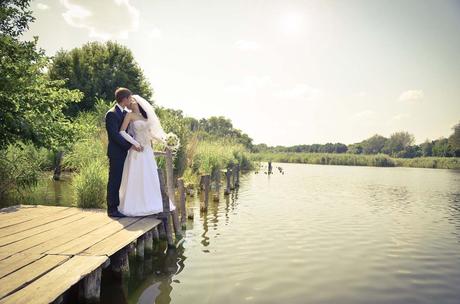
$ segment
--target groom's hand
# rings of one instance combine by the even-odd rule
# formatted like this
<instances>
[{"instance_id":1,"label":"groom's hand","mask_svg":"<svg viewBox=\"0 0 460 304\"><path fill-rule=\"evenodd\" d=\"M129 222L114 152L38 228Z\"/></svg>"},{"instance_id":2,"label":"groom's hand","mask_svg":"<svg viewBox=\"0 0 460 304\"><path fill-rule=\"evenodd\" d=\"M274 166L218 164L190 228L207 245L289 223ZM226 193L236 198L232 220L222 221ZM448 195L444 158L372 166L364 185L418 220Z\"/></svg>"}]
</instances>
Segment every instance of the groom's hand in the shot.
<instances>
[{"instance_id":1,"label":"groom's hand","mask_svg":"<svg viewBox=\"0 0 460 304\"><path fill-rule=\"evenodd\" d=\"M133 145L132 148L133 149L138 152L142 152L143 151L143 147L142 146L138 147L137 147Z\"/></svg>"}]
</instances>

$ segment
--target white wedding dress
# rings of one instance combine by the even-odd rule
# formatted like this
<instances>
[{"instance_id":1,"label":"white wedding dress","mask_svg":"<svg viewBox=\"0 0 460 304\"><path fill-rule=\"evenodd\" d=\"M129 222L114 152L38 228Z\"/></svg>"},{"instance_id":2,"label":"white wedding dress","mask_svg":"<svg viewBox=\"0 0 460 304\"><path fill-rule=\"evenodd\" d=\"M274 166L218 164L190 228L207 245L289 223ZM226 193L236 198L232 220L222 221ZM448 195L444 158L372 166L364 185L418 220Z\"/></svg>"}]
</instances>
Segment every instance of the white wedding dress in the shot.
<instances>
[{"instance_id":1,"label":"white wedding dress","mask_svg":"<svg viewBox=\"0 0 460 304\"><path fill-rule=\"evenodd\" d=\"M151 145L151 138L148 121L140 120L136 120L131 122L128 128L129 132L136 141L144 147L144 151L140 152L130 149L125 161L124 166L121 185L119 190L120 200L120 204L117 210L127 216L143 216L163 212L163 207L159 179L157 169L157 165ZM170 199L170 211L174 210L175 208Z\"/></svg>"}]
</instances>

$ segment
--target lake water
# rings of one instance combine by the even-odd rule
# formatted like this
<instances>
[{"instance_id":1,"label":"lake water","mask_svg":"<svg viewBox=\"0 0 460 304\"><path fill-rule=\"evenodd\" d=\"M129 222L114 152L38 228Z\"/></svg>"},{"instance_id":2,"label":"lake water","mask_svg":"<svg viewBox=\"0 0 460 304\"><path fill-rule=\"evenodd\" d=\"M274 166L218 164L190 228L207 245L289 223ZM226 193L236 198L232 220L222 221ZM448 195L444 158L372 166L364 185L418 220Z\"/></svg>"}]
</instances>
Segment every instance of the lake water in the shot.
<instances>
[{"instance_id":1,"label":"lake water","mask_svg":"<svg viewBox=\"0 0 460 304\"><path fill-rule=\"evenodd\" d=\"M130 281L119 289L110 284L103 287L103 302L108 303L460 303L460 171L424 169L323 166L299 164L274 164L284 167L284 176L277 171L272 175L249 173L241 178L241 187L227 199L222 196L220 202L211 204L207 214L199 213L199 201L193 200L187 203L195 208L195 219L189 222L183 247L173 251L164 252L140 265L133 265L134 273Z\"/></svg>"}]
</instances>

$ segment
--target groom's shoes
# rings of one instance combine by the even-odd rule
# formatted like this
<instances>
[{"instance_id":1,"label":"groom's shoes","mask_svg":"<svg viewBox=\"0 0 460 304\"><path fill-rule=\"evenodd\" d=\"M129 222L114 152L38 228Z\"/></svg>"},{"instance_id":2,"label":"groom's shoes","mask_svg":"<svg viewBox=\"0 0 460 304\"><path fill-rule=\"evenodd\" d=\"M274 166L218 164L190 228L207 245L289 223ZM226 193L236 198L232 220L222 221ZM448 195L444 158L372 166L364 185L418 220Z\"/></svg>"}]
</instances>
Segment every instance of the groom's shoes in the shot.
<instances>
[{"instance_id":1,"label":"groom's shoes","mask_svg":"<svg viewBox=\"0 0 460 304\"><path fill-rule=\"evenodd\" d=\"M126 216L117 210L113 210L115 211L108 211L108 216L111 217L115 217L119 218L126 217Z\"/></svg>"}]
</instances>

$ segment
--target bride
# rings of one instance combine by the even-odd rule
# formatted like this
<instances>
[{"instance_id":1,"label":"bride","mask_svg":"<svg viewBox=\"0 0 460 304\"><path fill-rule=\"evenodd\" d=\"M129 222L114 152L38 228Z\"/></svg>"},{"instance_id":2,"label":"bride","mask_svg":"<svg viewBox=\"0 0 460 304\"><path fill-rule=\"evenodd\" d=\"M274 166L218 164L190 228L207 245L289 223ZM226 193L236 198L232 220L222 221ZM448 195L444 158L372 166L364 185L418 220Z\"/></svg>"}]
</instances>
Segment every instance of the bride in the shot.
<instances>
[{"instance_id":1,"label":"bride","mask_svg":"<svg viewBox=\"0 0 460 304\"><path fill-rule=\"evenodd\" d=\"M119 190L120 204L117 210L127 216L143 216L163 212L163 207L159 179L157 169L157 165L151 145L153 141L165 142L166 135L154 110L150 103L138 95L133 95L131 103L127 107L132 111L125 116L122 126L120 129L120 135L142 151L139 152L131 148L124 163L121 185ZM170 210L173 211L175 207L170 200Z\"/></svg>"}]
</instances>

